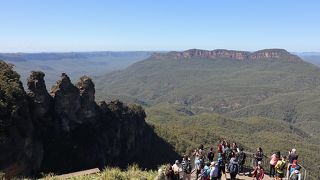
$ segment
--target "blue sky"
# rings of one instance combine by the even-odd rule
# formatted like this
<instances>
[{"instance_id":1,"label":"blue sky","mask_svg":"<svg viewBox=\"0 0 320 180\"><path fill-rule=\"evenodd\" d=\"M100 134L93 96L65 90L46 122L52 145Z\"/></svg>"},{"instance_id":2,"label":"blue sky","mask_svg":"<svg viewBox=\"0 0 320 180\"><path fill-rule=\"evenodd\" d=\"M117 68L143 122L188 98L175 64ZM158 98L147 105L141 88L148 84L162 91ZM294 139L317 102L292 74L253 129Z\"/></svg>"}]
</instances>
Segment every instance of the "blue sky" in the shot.
<instances>
[{"instance_id":1,"label":"blue sky","mask_svg":"<svg viewBox=\"0 0 320 180\"><path fill-rule=\"evenodd\" d=\"M314 0L229 0L113 0L50 0L0 0L0 52L27 52L58 51L93 51L110 50L114 51L151 50L181 50L193 48L212 49L220 48L252 51L265 48L282 48L292 51L320 51L320 0Z\"/></svg>"}]
</instances>

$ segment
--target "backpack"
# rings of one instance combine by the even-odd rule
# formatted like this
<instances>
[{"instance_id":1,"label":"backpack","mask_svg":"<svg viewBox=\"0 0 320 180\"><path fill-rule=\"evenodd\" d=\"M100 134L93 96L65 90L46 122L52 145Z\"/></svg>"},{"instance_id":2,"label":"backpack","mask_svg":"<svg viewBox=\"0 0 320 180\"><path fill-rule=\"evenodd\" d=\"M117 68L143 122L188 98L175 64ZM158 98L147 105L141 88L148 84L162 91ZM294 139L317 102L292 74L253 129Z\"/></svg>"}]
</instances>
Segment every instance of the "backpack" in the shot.
<instances>
[{"instance_id":1,"label":"backpack","mask_svg":"<svg viewBox=\"0 0 320 180\"><path fill-rule=\"evenodd\" d=\"M206 168L208 169L203 169L202 176L201 174L202 178L209 178L210 176L210 168Z\"/></svg>"},{"instance_id":2,"label":"backpack","mask_svg":"<svg viewBox=\"0 0 320 180\"><path fill-rule=\"evenodd\" d=\"M286 164L287 163L282 161L282 163L280 167L279 168L282 172L285 168Z\"/></svg>"},{"instance_id":3,"label":"backpack","mask_svg":"<svg viewBox=\"0 0 320 180\"><path fill-rule=\"evenodd\" d=\"M207 157L209 160L214 158L214 153L213 152L209 152L207 156Z\"/></svg>"},{"instance_id":4,"label":"backpack","mask_svg":"<svg viewBox=\"0 0 320 180\"><path fill-rule=\"evenodd\" d=\"M191 163L188 161L187 160L185 167L184 168L184 172L188 174L190 174L192 170Z\"/></svg>"},{"instance_id":5,"label":"backpack","mask_svg":"<svg viewBox=\"0 0 320 180\"><path fill-rule=\"evenodd\" d=\"M211 179L212 178L218 178L219 176L220 168L216 165L213 171Z\"/></svg>"},{"instance_id":6,"label":"backpack","mask_svg":"<svg viewBox=\"0 0 320 180\"><path fill-rule=\"evenodd\" d=\"M276 168L278 170L283 171L285 169L286 163L287 162L281 161L281 165Z\"/></svg>"},{"instance_id":7,"label":"backpack","mask_svg":"<svg viewBox=\"0 0 320 180\"><path fill-rule=\"evenodd\" d=\"M218 164L220 167L224 167L225 166L224 162L222 158L218 158Z\"/></svg>"},{"instance_id":8,"label":"backpack","mask_svg":"<svg viewBox=\"0 0 320 180\"><path fill-rule=\"evenodd\" d=\"M225 152L226 156L227 161L228 160L231 159L232 155L232 149L228 148L227 148Z\"/></svg>"},{"instance_id":9,"label":"backpack","mask_svg":"<svg viewBox=\"0 0 320 180\"><path fill-rule=\"evenodd\" d=\"M203 166L204 166L204 162L205 164L204 159L199 159L200 163L200 167Z\"/></svg>"},{"instance_id":10,"label":"backpack","mask_svg":"<svg viewBox=\"0 0 320 180\"><path fill-rule=\"evenodd\" d=\"M238 164L233 163L228 166L230 166L230 170L229 168L230 173L238 173Z\"/></svg>"},{"instance_id":11,"label":"backpack","mask_svg":"<svg viewBox=\"0 0 320 180\"><path fill-rule=\"evenodd\" d=\"M246 158L246 157L245 153L241 151L239 154L238 159L239 163L244 163L244 162Z\"/></svg>"}]
</instances>

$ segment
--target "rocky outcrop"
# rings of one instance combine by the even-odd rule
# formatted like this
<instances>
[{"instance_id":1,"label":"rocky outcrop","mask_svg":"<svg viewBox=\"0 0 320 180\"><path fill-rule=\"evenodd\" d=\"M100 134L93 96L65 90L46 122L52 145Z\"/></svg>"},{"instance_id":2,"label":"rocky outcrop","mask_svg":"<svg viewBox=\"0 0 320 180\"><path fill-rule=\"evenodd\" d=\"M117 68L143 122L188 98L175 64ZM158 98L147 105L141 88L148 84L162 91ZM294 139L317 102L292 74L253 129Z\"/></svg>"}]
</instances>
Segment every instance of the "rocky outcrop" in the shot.
<instances>
[{"instance_id":1,"label":"rocky outcrop","mask_svg":"<svg viewBox=\"0 0 320 180\"><path fill-rule=\"evenodd\" d=\"M102 101L98 105L95 101L95 90L93 81L87 76L81 77L78 83L74 86L65 72L53 87L50 94L47 92L44 79L45 74L41 72L32 72L28 80L28 94L24 90L22 84L19 80L19 75L12 71L12 67L0 61L0 139L0 171L4 172L8 178L16 176L35 176L42 172L64 173L97 167L102 169L107 165L125 167L131 163L137 163L144 168L154 168L173 159L179 158L172 147L155 134L152 127L145 123L146 115L142 107L137 105L127 105L117 100L109 102ZM160 156L154 156L155 150Z\"/></svg>"},{"instance_id":2,"label":"rocky outcrop","mask_svg":"<svg viewBox=\"0 0 320 180\"><path fill-rule=\"evenodd\" d=\"M196 49L191 49L184 51L180 52L172 51L174 52L164 53L154 53L151 57L151 58L160 59L172 58L173 59L194 58L203 58L212 59L223 58L227 59L244 60L261 60L272 59L282 61L299 62L303 61L297 56L292 54L283 49L267 49L254 52L253 53L245 51L239 51L220 49L212 50L212 51Z\"/></svg>"},{"instance_id":3,"label":"rocky outcrop","mask_svg":"<svg viewBox=\"0 0 320 180\"><path fill-rule=\"evenodd\" d=\"M78 117L78 111L79 111L81 107L81 103L79 89L71 83L71 81L69 77L64 73L61 75L61 79L57 81L56 85L54 85L52 89L51 94L54 99L54 108L56 117L58 122L57 122L59 127L57 128L69 133L70 129L72 129L75 124L80 124L82 123Z\"/></svg>"},{"instance_id":4,"label":"rocky outcrop","mask_svg":"<svg viewBox=\"0 0 320 180\"><path fill-rule=\"evenodd\" d=\"M49 122L44 122L44 121L49 119L45 118L46 117L51 109L53 99L47 91L44 79L45 75L43 72L36 71L32 71L31 74L27 80L28 91L27 94L29 98L30 105L32 112L31 110L32 115L33 123L39 127L44 127Z\"/></svg>"},{"instance_id":5,"label":"rocky outcrop","mask_svg":"<svg viewBox=\"0 0 320 180\"><path fill-rule=\"evenodd\" d=\"M295 55L291 54L287 51L283 49L267 49L263 50L257 51L253 53L251 53L249 58L252 60L265 59L276 59L293 62L301 62L302 60L302 59Z\"/></svg>"},{"instance_id":6,"label":"rocky outcrop","mask_svg":"<svg viewBox=\"0 0 320 180\"><path fill-rule=\"evenodd\" d=\"M82 76L84 77L81 77L79 82L76 85L80 92L80 99L81 103L80 110L79 119L81 123L90 121L94 123L95 119L95 118L97 115L97 106L95 100L95 88L94 84L91 79L87 76Z\"/></svg>"}]
</instances>

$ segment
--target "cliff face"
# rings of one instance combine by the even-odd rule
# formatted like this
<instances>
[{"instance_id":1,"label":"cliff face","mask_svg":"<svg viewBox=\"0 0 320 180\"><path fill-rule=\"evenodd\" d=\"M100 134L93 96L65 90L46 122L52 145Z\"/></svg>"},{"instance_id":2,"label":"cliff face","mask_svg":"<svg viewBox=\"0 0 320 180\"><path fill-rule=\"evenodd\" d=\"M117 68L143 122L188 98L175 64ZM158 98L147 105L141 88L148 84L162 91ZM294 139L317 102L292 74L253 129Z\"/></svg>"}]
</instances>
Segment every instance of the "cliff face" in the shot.
<instances>
[{"instance_id":1,"label":"cliff face","mask_svg":"<svg viewBox=\"0 0 320 180\"><path fill-rule=\"evenodd\" d=\"M25 92L19 79L19 75L14 72L10 66L1 61L0 71L0 121L0 171L5 172L7 177L36 175L40 172L47 172L62 173L97 167L102 168L108 165L124 167L134 162L145 168L153 168L161 164L178 157L171 147L154 133L152 128L145 121L146 116L143 108L137 105L126 105L119 101L95 103L95 85L89 77L83 76L76 85L72 84L69 77L63 73L60 80L53 87L50 94L47 92L43 72L32 72L27 83L29 92ZM166 158L154 156L153 151L160 153L167 154ZM154 149L158 145L162 146L160 150Z\"/></svg>"},{"instance_id":2,"label":"cliff face","mask_svg":"<svg viewBox=\"0 0 320 180\"><path fill-rule=\"evenodd\" d=\"M32 159L33 155L33 149L34 145L33 140L33 136L34 128L28 103L28 98L23 88L22 84L19 80L19 76L16 72L12 71L12 66L0 61L0 171L5 171L8 175L15 174L26 174L34 169L34 165L30 163Z\"/></svg>"},{"instance_id":3,"label":"cliff face","mask_svg":"<svg viewBox=\"0 0 320 180\"><path fill-rule=\"evenodd\" d=\"M191 58L206 58L211 59L222 58L240 60L260 60L271 59L283 61L301 62L302 61L298 56L291 54L285 50L283 49L266 49L254 52L253 53L245 51L239 51L220 49L212 50L212 51L196 49L192 49L180 52L172 51L174 52L164 53L154 53L151 57L151 58L162 59L170 58L174 59Z\"/></svg>"}]
</instances>

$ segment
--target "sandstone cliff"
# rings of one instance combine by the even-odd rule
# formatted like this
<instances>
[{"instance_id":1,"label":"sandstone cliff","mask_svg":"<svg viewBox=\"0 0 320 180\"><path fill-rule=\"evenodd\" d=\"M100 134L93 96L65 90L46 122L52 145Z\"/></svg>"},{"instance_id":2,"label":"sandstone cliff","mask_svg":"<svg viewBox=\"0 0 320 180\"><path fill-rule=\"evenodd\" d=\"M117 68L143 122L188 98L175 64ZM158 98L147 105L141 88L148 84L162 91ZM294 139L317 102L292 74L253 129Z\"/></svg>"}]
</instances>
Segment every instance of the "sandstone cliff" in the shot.
<instances>
[{"instance_id":1,"label":"sandstone cliff","mask_svg":"<svg viewBox=\"0 0 320 180\"><path fill-rule=\"evenodd\" d=\"M152 128L145 121L146 114L141 106L135 105L127 105L117 100L109 102L102 101L98 105L95 101L95 88L92 79L86 76L81 77L78 83L74 86L65 72L54 86L49 94L46 89L43 72L32 72L27 83L29 91L25 92L16 72L12 71L12 67L1 61L0 72L0 171L5 172L7 177L22 176L35 176L42 172L65 173L95 167L103 168L108 165L124 167L131 163L136 163L145 168L154 168L158 165L179 157L169 145L154 133ZM159 156L154 156L155 150Z\"/></svg>"},{"instance_id":2,"label":"sandstone cliff","mask_svg":"<svg viewBox=\"0 0 320 180\"><path fill-rule=\"evenodd\" d=\"M151 58L160 59L172 58L173 59L194 58L203 58L212 59L223 58L227 59L244 60L263 60L268 59L268 60L272 59L282 61L300 62L302 61L298 56L291 54L285 50L283 49L268 49L260 50L255 52L239 51L232 50L218 49L210 51L206 50L196 49L192 49L180 52L174 51L166 53L154 53L151 57Z\"/></svg>"}]
</instances>

